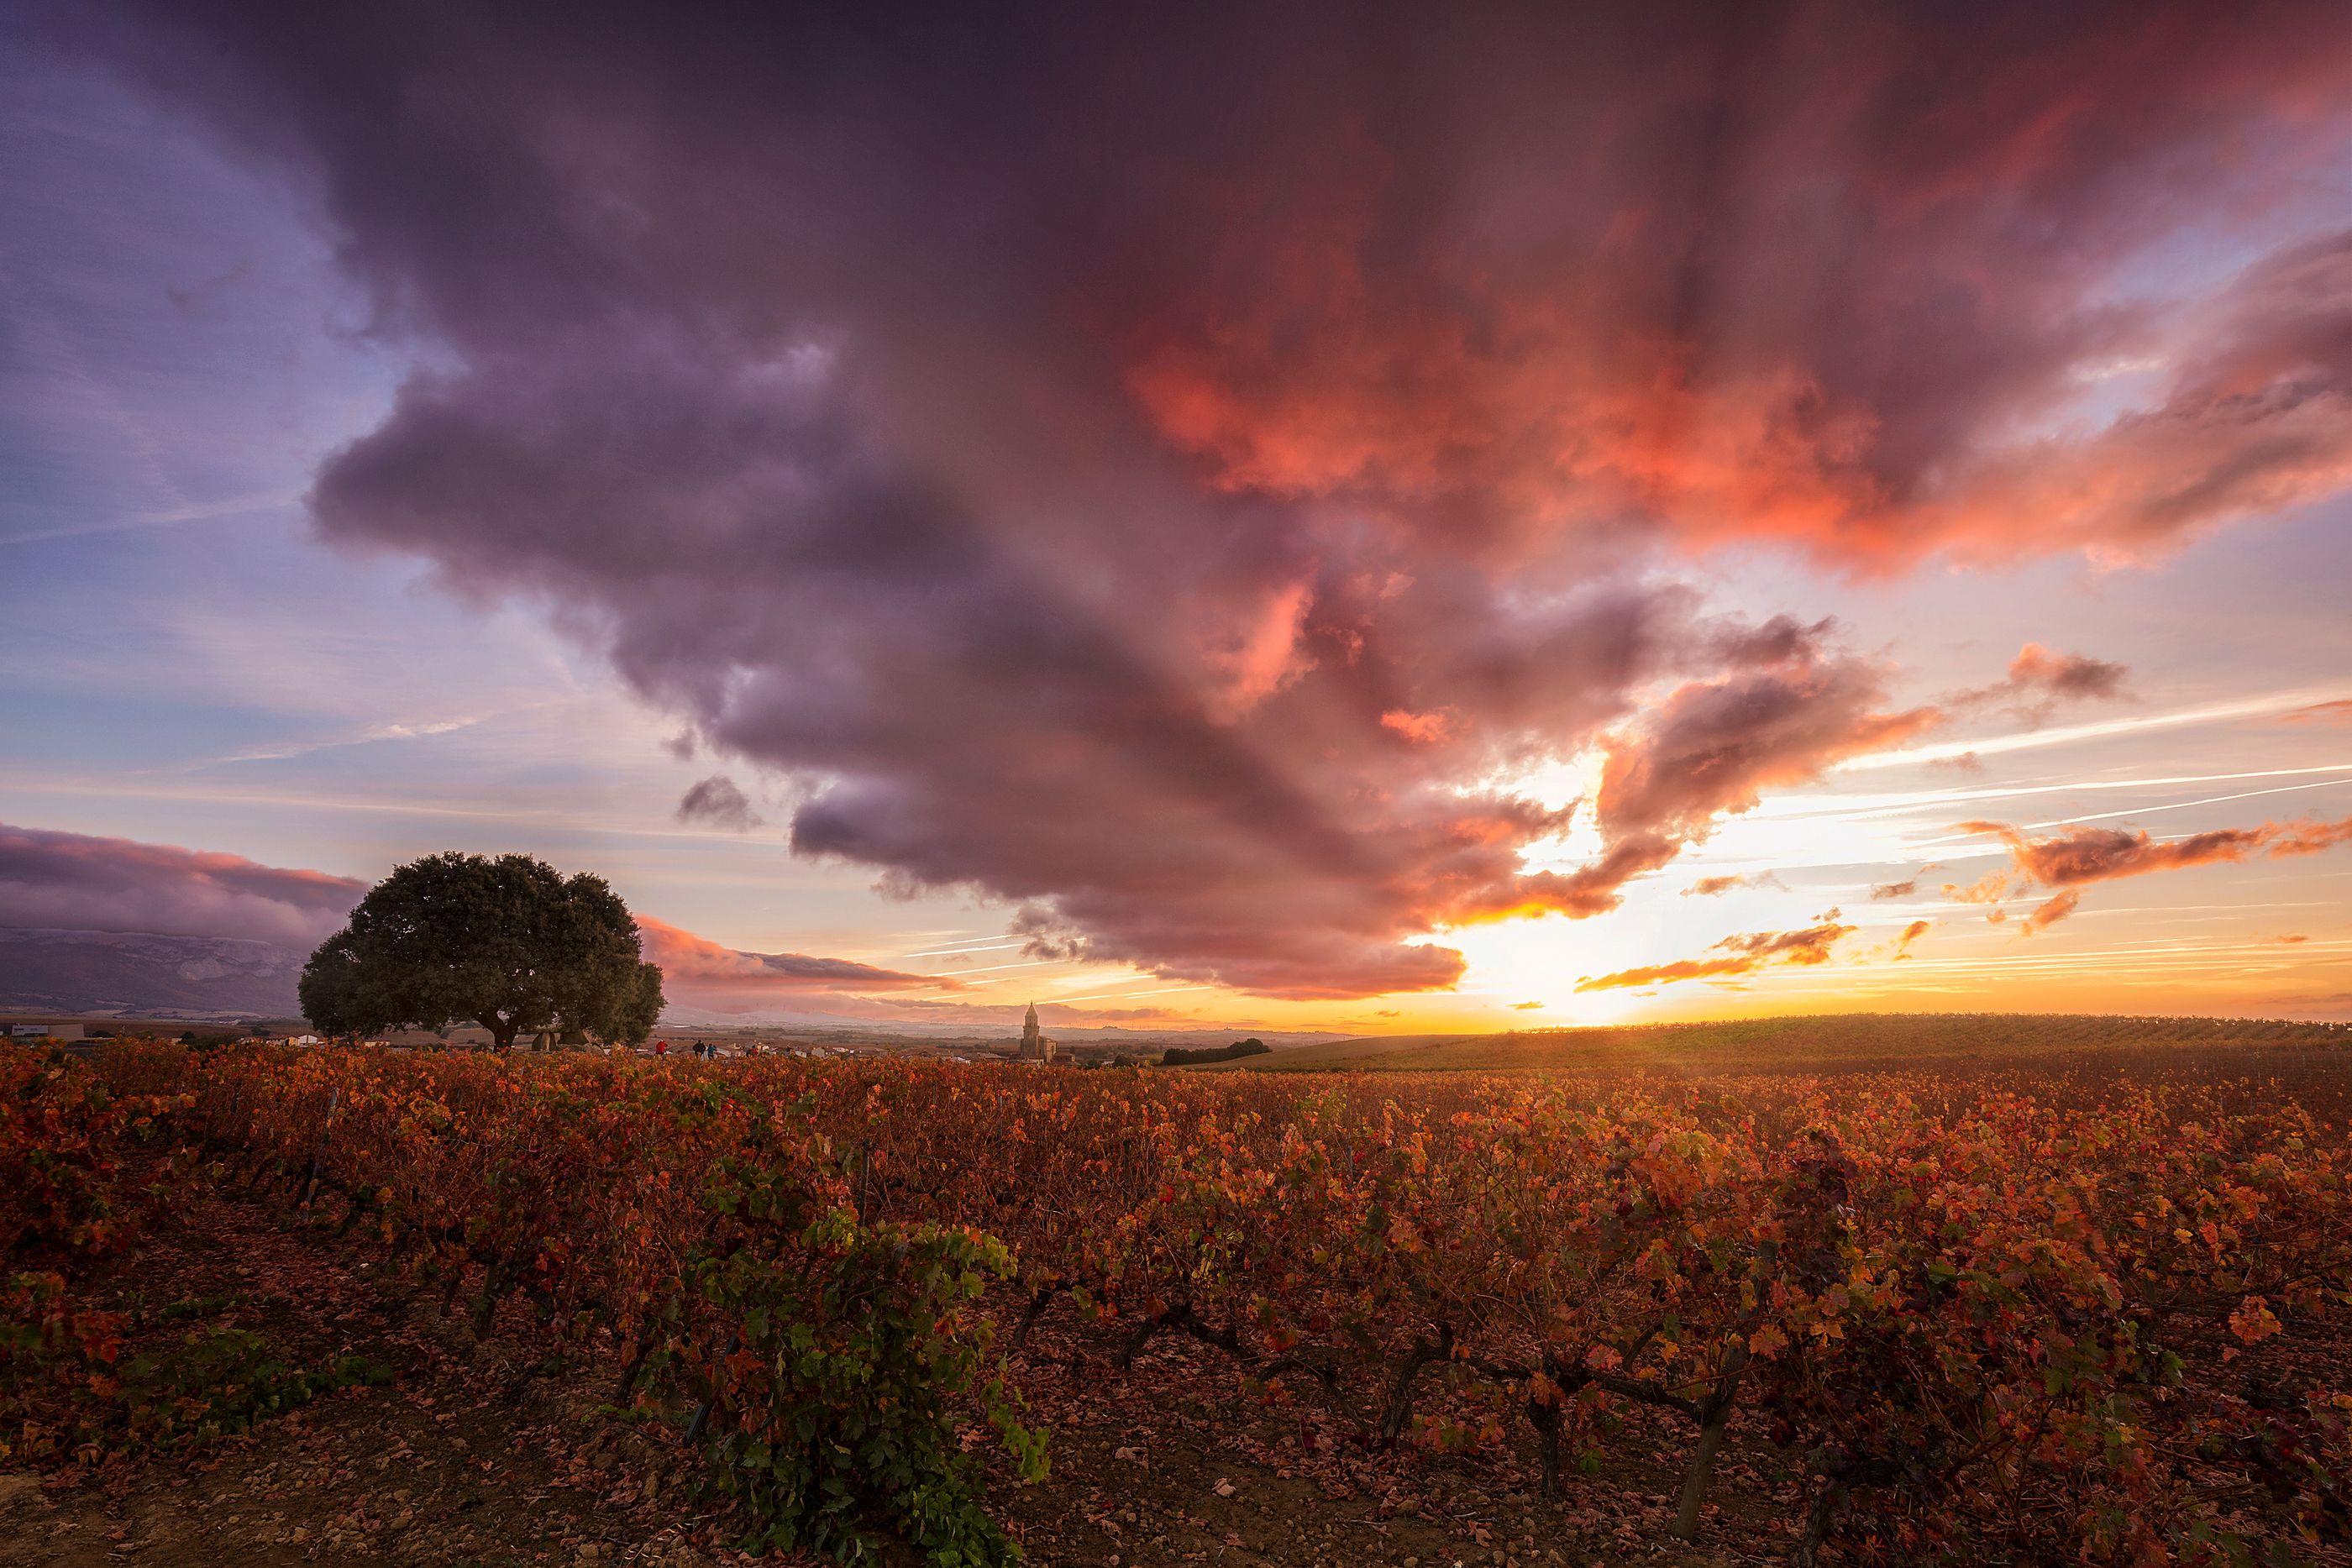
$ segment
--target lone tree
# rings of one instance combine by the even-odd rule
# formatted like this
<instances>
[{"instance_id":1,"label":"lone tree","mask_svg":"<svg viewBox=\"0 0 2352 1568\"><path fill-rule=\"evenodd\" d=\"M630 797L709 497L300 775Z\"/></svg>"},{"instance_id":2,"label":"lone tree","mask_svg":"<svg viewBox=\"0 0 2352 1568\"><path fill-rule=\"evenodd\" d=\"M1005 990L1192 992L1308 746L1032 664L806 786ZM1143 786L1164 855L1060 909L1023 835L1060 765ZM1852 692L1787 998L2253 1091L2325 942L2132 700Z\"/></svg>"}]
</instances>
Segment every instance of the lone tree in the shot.
<instances>
[{"instance_id":1,"label":"lone tree","mask_svg":"<svg viewBox=\"0 0 2352 1568\"><path fill-rule=\"evenodd\" d=\"M583 873L568 879L537 858L511 854L491 859L451 852L398 867L361 901L346 927L320 946L307 964L299 988L304 1013L317 1028L332 1034L357 1034L405 1026L436 1030L464 1019L479 1023L504 1051L520 1032L548 1030L634 1043L650 1033L663 1004L661 970L641 959L638 933L627 907L601 878Z\"/></svg>"}]
</instances>

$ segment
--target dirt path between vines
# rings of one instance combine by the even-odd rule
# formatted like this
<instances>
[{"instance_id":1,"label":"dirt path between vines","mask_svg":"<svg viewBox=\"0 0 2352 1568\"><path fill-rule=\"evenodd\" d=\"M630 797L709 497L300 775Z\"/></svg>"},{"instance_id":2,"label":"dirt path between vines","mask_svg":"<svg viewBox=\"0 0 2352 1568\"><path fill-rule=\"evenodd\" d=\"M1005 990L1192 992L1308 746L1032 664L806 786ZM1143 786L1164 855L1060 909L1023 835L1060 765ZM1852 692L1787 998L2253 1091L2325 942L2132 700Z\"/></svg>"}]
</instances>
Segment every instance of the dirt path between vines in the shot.
<instances>
[{"instance_id":1,"label":"dirt path between vines","mask_svg":"<svg viewBox=\"0 0 2352 1568\"><path fill-rule=\"evenodd\" d=\"M236 1325L259 1333L289 1364L358 1353L393 1368L389 1386L352 1389L192 1454L116 1466L76 1484L0 1474L0 1568L394 1563L470 1564L623 1563L670 1568L746 1562L693 1496L694 1464L672 1432L629 1427L592 1415L604 1378L543 1357L528 1335L504 1332L478 1345L464 1321L442 1319L435 1294L378 1274L365 1254L285 1227L261 1207L213 1197L132 1261L119 1282L154 1301L235 1295ZM1230 1568L1532 1568L1635 1561L1687 1567L1781 1561L1794 1501L1733 1455L1717 1489L1724 1501L1702 1551L1666 1539L1675 1475L1623 1469L1569 1481L1564 1500L1539 1502L1517 1458L1491 1454L1414 1462L1351 1447L1314 1405L1244 1396L1229 1364L1192 1343L1164 1342L1124 1376L1049 1326L1018 1364L1034 1415L1053 1430L1053 1477L1038 1486L998 1485L990 1502L1041 1568L1221 1564ZM894 1546L885 1559L896 1568L916 1560Z\"/></svg>"}]
</instances>

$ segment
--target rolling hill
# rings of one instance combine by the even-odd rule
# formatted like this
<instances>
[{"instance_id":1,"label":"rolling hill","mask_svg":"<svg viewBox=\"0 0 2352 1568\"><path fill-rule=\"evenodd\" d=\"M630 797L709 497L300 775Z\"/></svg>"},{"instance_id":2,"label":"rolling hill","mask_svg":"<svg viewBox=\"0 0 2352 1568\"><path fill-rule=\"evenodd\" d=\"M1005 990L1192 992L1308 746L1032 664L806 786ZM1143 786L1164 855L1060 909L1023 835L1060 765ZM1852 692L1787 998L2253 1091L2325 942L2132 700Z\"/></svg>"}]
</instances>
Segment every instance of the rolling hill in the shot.
<instances>
[{"instance_id":1,"label":"rolling hill","mask_svg":"<svg viewBox=\"0 0 2352 1568\"><path fill-rule=\"evenodd\" d=\"M306 955L274 944L245 939L56 929L0 929L0 1010L86 1016L135 1016L214 1021L260 1016L299 1017L296 986Z\"/></svg>"}]
</instances>

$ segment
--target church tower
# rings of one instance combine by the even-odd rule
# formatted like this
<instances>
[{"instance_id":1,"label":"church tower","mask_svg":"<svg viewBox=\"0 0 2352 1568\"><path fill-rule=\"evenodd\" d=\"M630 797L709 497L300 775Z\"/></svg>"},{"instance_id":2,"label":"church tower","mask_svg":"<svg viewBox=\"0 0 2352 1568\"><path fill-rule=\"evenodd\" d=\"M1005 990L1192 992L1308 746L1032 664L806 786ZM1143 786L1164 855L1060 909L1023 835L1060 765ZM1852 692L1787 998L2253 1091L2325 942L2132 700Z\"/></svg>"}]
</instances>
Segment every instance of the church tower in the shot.
<instances>
[{"instance_id":1,"label":"church tower","mask_svg":"<svg viewBox=\"0 0 2352 1568\"><path fill-rule=\"evenodd\" d=\"M1054 1042L1042 1035L1037 1011L1033 1001L1027 1008L1017 1057L1018 1061L1044 1062L1052 1061Z\"/></svg>"}]
</instances>

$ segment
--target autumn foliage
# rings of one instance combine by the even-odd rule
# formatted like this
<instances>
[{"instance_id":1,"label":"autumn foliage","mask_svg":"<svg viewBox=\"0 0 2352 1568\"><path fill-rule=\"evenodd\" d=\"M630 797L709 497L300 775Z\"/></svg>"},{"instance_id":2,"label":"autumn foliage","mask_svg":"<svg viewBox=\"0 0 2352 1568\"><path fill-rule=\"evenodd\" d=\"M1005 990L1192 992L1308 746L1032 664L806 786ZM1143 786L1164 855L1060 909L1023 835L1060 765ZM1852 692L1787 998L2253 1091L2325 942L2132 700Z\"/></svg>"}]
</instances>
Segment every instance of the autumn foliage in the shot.
<instances>
[{"instance_id":1,"label":"autumn foliage","mask_svg":"<svg viewBox=\"0 0 2352 1568\"><path fill-rule=\"evenodd\" d=\"M1010 1563L1020 1555L981 1506L977 1464L962 1439L977 1422L1008 1455L1014 1474L1043 1475L1045 1446L1021 1424L1019 1398L996 1373L982 1295L1013 1263L1003 1245L962 1225L862 1221L844 1152L822 1126L807 1087L741 1082L632 1056L560 1058L253 1049L199 1059L172 1047L130 1047L109 1059L113 1078L185 1101L178 1126L231 1161L228 1180L290 1202L341 1236L373 1240L487 1336L508 1306L562 1347L612 1364L612 1405L688 1409L688 1439L706 1448L711 1490L740 1503L751 1544L814 1547L841 1562L865 1562L877 1548L876 1524L891 1526L944 1568Z\"/></svg>"},{"instance_id":2,"label":"autumn foliage","mask_svg":"<svg viewBox=\"0 0 2352 1568\"><path fill-rule=\"evenodd\" d=\"M2227 1563L2352 1544L2352 1396L2340 1359L2352 1321L2352 1141L2289 1099L2184 1073L2067 1090L2000 1074L1743 1078L1045 1072L896 1061L692 1063L643 1059L137 1048L110 1058L110 1082L350 1236L369 1238L487 1329L501 1312L607 1368L616 1404L662 1396L683 1413L762 1540L857 1555L880 1519L947 1563L1012 1556L981 1509L971 1444L991 1431L1017 1475L1044 1466L999 1356L1042 1336L1140 1377L1160 1335L1209 1345L1259 1397L1314 1402L1360 1444L1397 1457L1516 1446L1547 1491L1640 1447L1683 1475L1679 1531L1705 1531L1716 1464L1729 1447L1774 1455L1801 1480L1784 1539L1797 1559L1900 1563L1966 1550L2117 1563Z\"/></svg>"}]
</instances>

